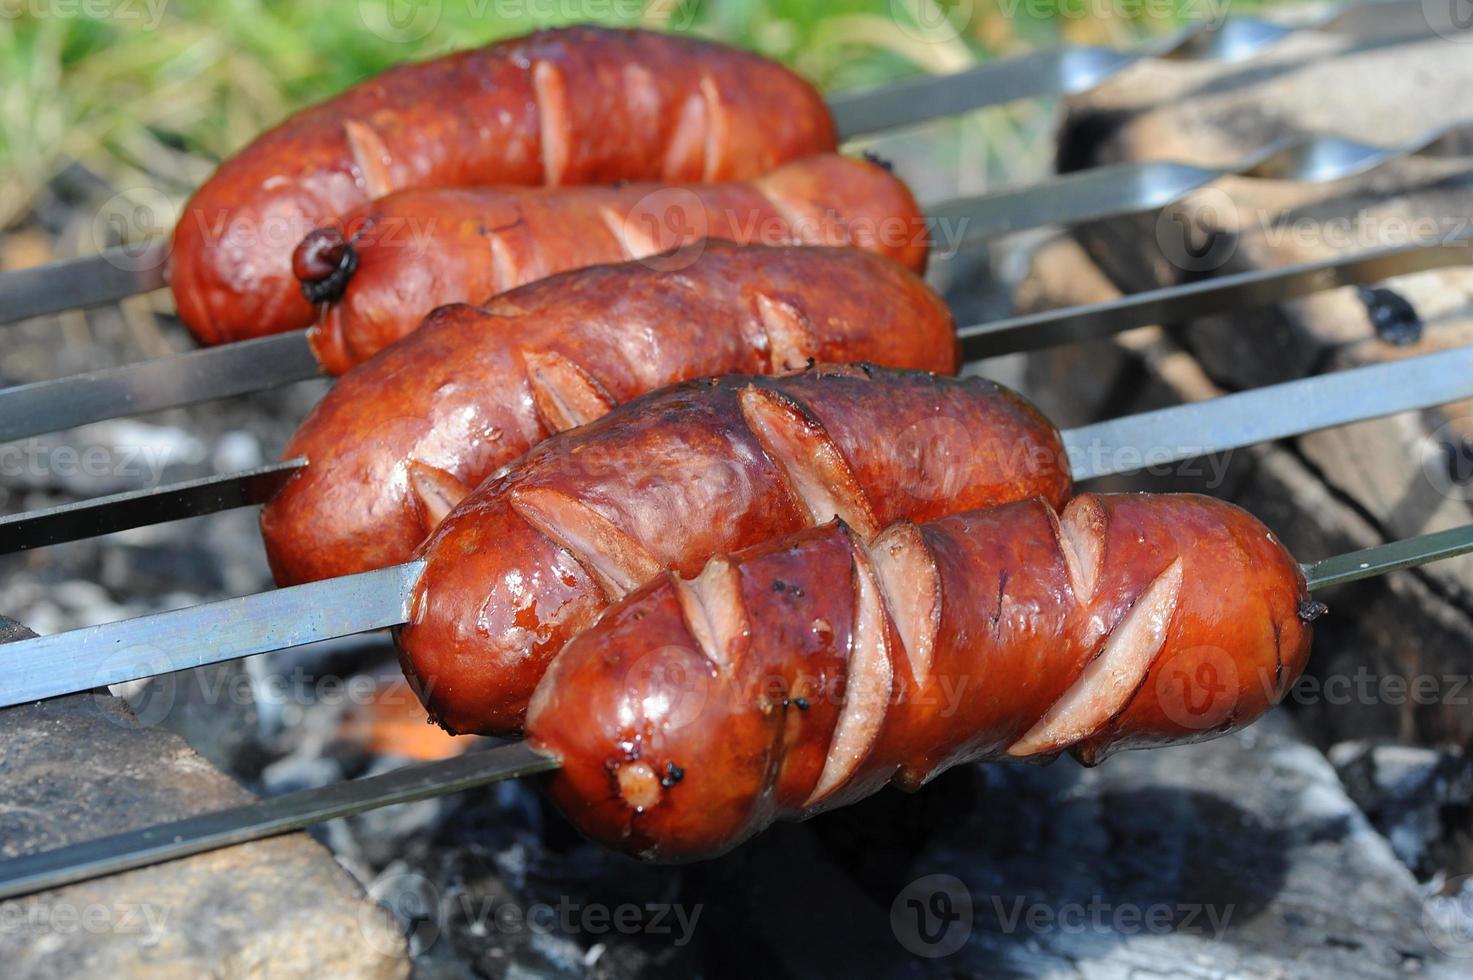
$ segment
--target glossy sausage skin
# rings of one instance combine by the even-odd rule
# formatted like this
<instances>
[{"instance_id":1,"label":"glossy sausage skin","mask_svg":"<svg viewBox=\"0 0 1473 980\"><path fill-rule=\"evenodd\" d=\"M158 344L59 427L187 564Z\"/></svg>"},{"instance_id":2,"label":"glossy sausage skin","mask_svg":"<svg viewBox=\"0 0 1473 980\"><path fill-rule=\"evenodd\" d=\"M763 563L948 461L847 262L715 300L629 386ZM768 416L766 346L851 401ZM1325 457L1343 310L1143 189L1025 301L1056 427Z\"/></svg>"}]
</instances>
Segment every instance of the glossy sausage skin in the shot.
<instances>
[{"instance_id":1,"label":"glossy sausage skin","mask_svg":"<svg viewBox=\"0 0 1473 980\"><path fill-rule=\"evenodd\" d=\"M1233 505L1195 495L1081 495L1058 516L1038 499L888 529L870 544L838 522L713 561L696 581L664 574L612 608L556 658L534 694L526 726L532 744L563 759L550 791L575 824L595 839L653 860L688 860L722 853L779 819L796 819L864 797L890 781L911 790L950 766L969 761L1047 758L1067 750L1091 764L1115 749L1195 741L1246 725L1275 704L1304 667L1310 643L1305 583L1299 567L1263 525Z\"/></svg>"},{"instance_id":2,"label":"glossy sausage skin","mask_svg":"<svg viewBox=\"0 0 1473 980\"><path fill-rule=\"evenodd\" d=\"M433 308L453 302L481 303L494 295L555 273L588 266L650 257L704 237L770 245L851 245L882 254L917 272L923 271L927 250L924 218L906 186L878 164L822 154L789 164L755 180L702 185L628 184L618 187L421 189L389 195L345 216L338 228L322 230L348 242L355 264L336 300L324 303L312 340L320 360L334 372L361 361L412 331Z\"/></svg>"},{"instance_id":3,"label":"glossy sausage skin","mask_svg":"<svg viewBox=\"0 0 1473 980\"><path fill-rule=\"evenodd\" d=\"M423 186L558 185L626 180L707 181L749 179L791 159L834 149L837 140L826 106L810 84L770 60L707 42L640 31L573 27L546 31L417 64L393 68L295 116L263 135L219 168L187 204L175 233L170 280L181 316L203 343L218 343L308 326L314 315L291 273L291 251L311 229L391 191Z\"/></svg>"},{"instance_id":4,"label":"glossy sausage skin","mask_svg":"<svg viewBox=\"0 0 1473 980\"><path fill-rule=\"evenodd\" d=\"M862 535L901 519L926 520L954 512L1040 495L1060 506L1071 490L1058 433L1028 403L990 382L864 367L821 368L782 378L728 376L683 384L643 397L586 426L552 437L461 502L417 553L427 563L412 600L410 624L397 631L402 665L433 717L452 732L505 733L519 729L532 691L551 657L613 602L669 567L693 575L709 556L842 517Z\"/></svg>"},{"instance_id":5,"label":"glossy sausage skin","mask_svg":"<svg viewBox=\"0 0 1473 980\"><path fill-rule=\"evenodd\" d=\"M551 434L591 421L617 405L675 382L722 373L783 374L817 361L871 361L889 366L952 373L958 357L952 317L944 302L917 277L883 257L854 249L742 246L712 239L660 257L668 261L597 266L552 277L504 294L483 308L458 305L439 309L422 328L346 375L308 417L286 448L285 456L310 460L262 511L262 529L274 576L282 586L405 562L449 509L488 476Z\"/></svg>"}]
</instances>

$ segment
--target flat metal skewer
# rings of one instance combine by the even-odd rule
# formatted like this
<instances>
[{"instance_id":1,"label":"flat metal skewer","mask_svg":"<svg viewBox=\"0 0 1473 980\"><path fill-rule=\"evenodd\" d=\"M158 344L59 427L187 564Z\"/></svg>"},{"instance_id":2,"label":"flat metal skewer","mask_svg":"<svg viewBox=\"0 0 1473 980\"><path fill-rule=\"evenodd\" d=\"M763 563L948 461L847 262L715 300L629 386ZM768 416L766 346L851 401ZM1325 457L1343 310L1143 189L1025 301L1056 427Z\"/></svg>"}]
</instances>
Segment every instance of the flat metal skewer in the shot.
<instances>
[{"instance_id":1,"label":"flat metal skewer","mask_svg":"<svg viewBox=\"0 0 1473 980\"><path fill-rule=\"evenodd\" d=\"M225 398L323 375L305 330L263 337L0 390L0 443L109 419Z\"/></svg>"},{"instance_id":2,"label":"flat metal skewer","mask_svg":"<svg viewBox=\"0 0 1473 980\"><path fill-rule=\"evenodd\" d=\"M1336 256L1297 265L1238 274L1123 296L1113 301L1062 308L958 328L958 337L969 360L1099 338L1147 324L1180 322L1226 311L1267 305L1339 287L1375 283L1400 275L1465 265L1473 260L1473 230L1432 244L1395 246ZM0 443L124 415L190 404L272 387L323 375L304 330L0 390Z\"/></svg>"},{"instance_id":3,"label":"flat metal skewer","mask_svg":"<svg viewBox=\"0 0 1473 980\"><path fill-rule=\"evenodd\" d=\"M1297 33L1319 32L1377 36L1419 36L1436 29L1426 21L1421 3L1392 0L1331 7L1302 22L1286 24L1251 16L1234 16L1215 28L1209 22L1193 25L1163 40L1132 51L1086 46L1045 50L981 64L947 74L923 76L832 97L830 107L842 136L846 139L1011 102L1048 95L1074 95L1086 92L1141 62L1154 59L1244 61ZM1440 23L1435 27L1446 31L1457 25Z\"/></svg>"},{"instance_id":4,"label":"flat metal skewer","mask_svg":"<svg viewBox=\"0 0 1473 980\"><path fill-rule=\"evenodd\" d=\"M306 826L386 806L451 794L503 780L555 770L561 762L520 742L433 762L412 764L390 772L261 800L250 804L0 861L0 901L94 878L302 829ZM1304 566L1312 590L1473 552L1473 524L1329 558Z\"/></svg>"},{"instance_id":5,"label":"flat metal skewer","mask_svg":"<svg viewBox=\"0 0 1473 980\"><path fill-rule=\"evenodd\" d=\"M1473 346L1328 374L1084 426L1063 434L1075 480L1086 480L1139 467L1157 465L1318 430L1473 398ZM271 466L88 500L0 518L0 554L81 539L180 518L266 503L293 473L308 463L299 458Z\"/></svg>"},{"instance_id":6,"label":"flat metal skewer","mask_svg":"<svg viewBox=\"0 0 1473 980\"><path fill-rule=\"evenodd\" d=\"M517 742L441 760L408 765L397 770L274 797L252 803L40 852L0 862L0 901L52 888L299 830L311 825L391 805L455 793L507 779L557 769L559 762Z\"/></svg>"},{"instance_id":7,"label":"flat metal skewer","mask_svg":"<svg viewBox=\"0 0 1473 980\"><path fill-rule=\"evenodd\" d=\"M139 489L0 518L0 554L12 553L148 525L215 513L228 509L263 504L272 498L295 472L307 464L301 457L222 476L201 478L157 488Z\"/></svg>"},{"instance_id":8,"label":"flat metal skewer","mask_svg":"<svg viewBox=\"0 0 1473 980\"><path fill-rule=\"evenodd\" d=\"M0 707L56 696L399 624L406 621L407 605L424 565L413 563L74 630L13 643L0 658ZM1391 363L1353 369L1133 416L1065 432L1062 437L1077 480L1084 480L1197 457L1285 436L1473 397L1473 346Z\"/></svg>"},{"instance_id":9,"label":"flat metal skewer","mask_svg":"<svg viewBox=\"0 0 1473 980\"><path fill-rule=\"evenodd\" d=\"M1261 270L1213 278L1187 284L1125 295L1115 300L1012 317L958 329L958 337L968 360L1108 337L1141 326L1176 323L1242 309L1256 308L1345 286L1369 284L1402 275L1461 266L1473 261L1473 231L1466 231L1433 244L1393 246L1366 252L1335 256L1293 266Z\"/></svg>"},{"instance_id":10,"label":"flat metal skewer","mask_svg":"<svg viewBox=\"0 0 1473 980\"><path fill-rule=\"evenodd\" d=\"M1194 191L1229 176L1317 184L1342 180L1374 170L1390 162L1427 153L1473 130L1473 120L1436 128L1403 143L1388 145L1371 144L1335 134L1284 139L1249 155L1232 165L1213 167L1178 161L1152 160L1128 162L1057 175L1038 183L928 207L932 226L951 232L937 239L965 244L1022 230L1052 225L1069 225L1150 211L1181 200Z\"/></svg>"},{"instance_id":11,"label":"flat metal skewer","mask_svg":"<svg viewBox=\"0 0 1473 980\"><path fill-rule=\"evenodd\" d=\"M1309 589L1315 590L1348 583L1463 555L1473 553L1473 524L1407 538L1324 559L1303 566Z\"/></svg>"},{"instance_id":12,"label":"flat metal skewer","mask_svg":"<svg viewBox=\"0 0 1473 980\"><path fill-rule=\"evenodd\" d=\"M0 272L0 325L63 310L102 305L129 296L161 288L166 284L165 269L168 252L167 244L154 243L140 252L124 248L107 249L98 254L60 260L35 267Z\"/></svg>"}]
</instances>

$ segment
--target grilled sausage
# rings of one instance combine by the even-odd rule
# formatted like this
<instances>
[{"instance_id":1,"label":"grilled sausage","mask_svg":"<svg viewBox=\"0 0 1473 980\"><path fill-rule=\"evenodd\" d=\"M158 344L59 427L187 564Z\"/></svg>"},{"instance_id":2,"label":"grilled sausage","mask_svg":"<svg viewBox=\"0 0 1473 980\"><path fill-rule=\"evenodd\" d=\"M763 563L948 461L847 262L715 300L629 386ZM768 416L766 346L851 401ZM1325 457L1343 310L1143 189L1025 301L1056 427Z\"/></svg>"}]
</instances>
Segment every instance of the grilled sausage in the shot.
<instances>
[{"instance_id":1,"label":"grilled sausage","mask_svg":"<svg viewBox=\"0 0 1473 980\"><path fill-rule=\"evenodd\" d=\"M422 63L393 68L285 121L227 161L187 204L175 232L169 277L181 316L203 343L218 343L308 326L314 315L290 270L291 251L311 229L391 191L413 187L500 184L550 186L623 180L710 181L752 178L788 160L834 149L837 138L826 107L812 86L774 62L715 44L647 32L574 27L541 32Z\"/></svg>"},{"instance_id":2,"label":"grilled sausage","mask_svg":"<svg viewBox=\"0 0 1473 980\"><path fill-rule=\"evenodd\" d=\"M914 271L922 272L927 252L924 219L905 185L879 165L825 154L789 164L753 181L703 185L626 184L622 187L423 189L395 193L348 214L338 226L313 232L297 251L299 271L322 281L304 281L304 287L324 303L312 340L320 360L332 370L359 362L412 331L435 307L454 302L476 302L555 273L592 265L646 257L705 237L760 244L853 245L889 256ZM324 252L346 267L320 259Z\"/></svg>"},{"instance_id":3,"label":"grilled sausage","mask_svg":"<svg viewBox=\"0 0 1473 980\"><path fill-rule=\"evenodd\" d=\"M397 634L402 665L433 717L452 732L505 733L521 726L528 698L552 656L612 602L669 567L692 575L709 556L826 521L837 513L862 536L900 519L917 520L1039 495L1060 506L1071 491L1057 432L1017 395L986 381L861 367L823 368L783 378L729 376L692 382L647 395L586 426L549 439L460 503L416 554L427 562L412 597L410 620Z\"/></svg>"},{"instance_id":4,"label":"grilled sausage","mask_svg":"<svg viewBox=\"0 0 1473 980\"><path fill-rule=\"evenodd\" d=\"M926 525L896 524L873 541L838 522L710 562L694 580L666 573L621 601L557 656L533 696L526 725L531 743L562 758L551 794L584 833L652 860L682 860L721 854L776 820L795 819L869 795L888 782L912 790L951 765L969 761L1047 758L1066 750L1093 764L1111 750L1199 740L1248 724L1275 703L1304 668L1310 643L1304 578L1298 566L1262 524L1231 504L1192 495L1081 495L1057 518L1048 502L1036 500L951 516Z\"/></svg>"},{"instance_id":5,"label":"grilled sausage","mask_svg":"<svg viewBox=\"0 0 1473 980\"><path fill-rule=\"evenodd\" d=\"M951 373L958 361L950 310L920 279L880 256L852 249L739 246L713 239L661 257L662 262L600 266L552 277L502 295L483 308L453 305L434 312L424 327L347 374L312 412L286 448L286 456L311 460L262 511L262 531L276 580L285 585L381 567L405 561L449 509L490 474L551 434L593 420L617 404L674 382L721 373L781 374L802 368L811 361L861 361Z\"/></svg>"}]
</instances>

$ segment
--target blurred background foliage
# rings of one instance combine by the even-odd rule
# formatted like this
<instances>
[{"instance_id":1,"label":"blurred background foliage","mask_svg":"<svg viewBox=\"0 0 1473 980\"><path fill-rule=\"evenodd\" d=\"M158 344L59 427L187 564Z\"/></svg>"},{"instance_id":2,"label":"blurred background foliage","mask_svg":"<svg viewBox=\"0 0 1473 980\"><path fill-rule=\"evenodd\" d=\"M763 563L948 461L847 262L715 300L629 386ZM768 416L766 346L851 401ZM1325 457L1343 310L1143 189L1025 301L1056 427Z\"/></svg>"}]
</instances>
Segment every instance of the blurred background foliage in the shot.
<instances>
[{"instance_id":1,"label":"blurred background foliage","mask_svg":"<svg viewBox=\"0 0 1473 980\"><path fill-rule=\"evenodd\" d=\"M1226 0L650 0L79 0L0 0L0 229L25 221L54 177L70 168L105 188L147 187L177 202L221 159L286 114L389 66L545 26L582 20L689 31L742 45L783 60L828 91L873 84L912 73L951 71L973 61L1059 43L1129 45L1225 9ZM1048 108L1027 105L978 114L972 139L954 141L959 162L976 172L969 190L1036 166Z\"/></svg>"}]
</instances>

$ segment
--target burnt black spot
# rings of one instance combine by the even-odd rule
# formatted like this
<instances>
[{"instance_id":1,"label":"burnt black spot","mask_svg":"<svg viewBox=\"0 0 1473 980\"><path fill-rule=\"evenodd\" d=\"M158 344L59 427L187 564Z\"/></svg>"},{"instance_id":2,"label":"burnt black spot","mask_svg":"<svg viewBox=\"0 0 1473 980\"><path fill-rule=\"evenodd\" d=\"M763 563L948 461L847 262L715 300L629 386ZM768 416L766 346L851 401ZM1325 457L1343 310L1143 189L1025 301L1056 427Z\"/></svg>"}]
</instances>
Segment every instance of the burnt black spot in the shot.
<instances>
[{"instance_id":1,"label":"burnt black spot","mask_svg":"<svg viewBox=\"0 0 1473 980\"><path fill-rule=\"evenodd\" d=\"M1327 605L1322 602L1311 599L1304 599L1298 607L1298 616L1305 623L1313 622L1328 611Z\"/></svg>"},{"instance_id":2,"label":"burnt black spot","mask_svg":"<svg viewBox=\"0 0 1473 980\"><path fill-rule=\"evenodd\" d=\"M1359 297L1366 307L1369 318L1380 340L1394 346L1406 346L1417 343L1422 337L1424 324L1413 305L1402 295L1388 288L1361 286L1357 291Z\"/></svg>"},{"instance_id":3,"label":"burnt black spot","mask_svg":"<svg viewBox=\"0 0 1473 980\"><path fill-rule=\"evenodd\" d=\"M298 246L293 255L293 272L298 278L303 296L313 304L332 302L340 298L358 266L359 259L356 251L338 228L326 227L313 230Z\"/></svg>"},{"instance_id":4,"label":"burnt black spot","mask_svg":"<svg viewBox=\"0 0 1473 980\"><path fill-rule=\"evenodd\" d=\"M666 788L672 787L683 779L685 772L683 768L672 762L667 762L665 766L665 771L661 781L661 785Z\"/></svg>"},{"instance_id":5,"label":"burnt black spot","mask_svg":"<svg viewBox=\"0 0 1473 980\"><path fill-rule=\"evenodd\" d=\"M870 163L883 169L888 172L894 173L894 163L879 154L869 150L864 150L862 154L863 159Z\"/></svg>"},{"instance_id":6,"label":"burnt black spot","mask_svg":"<svg viewBox=\"0 0 1473 980\"><path fill-rule=\"evenodd\" d=\"M787 587L785 583L781 580L774 580L771 587L772 591L780 593L785 592Z\"/></svg>"}]
</instances>

